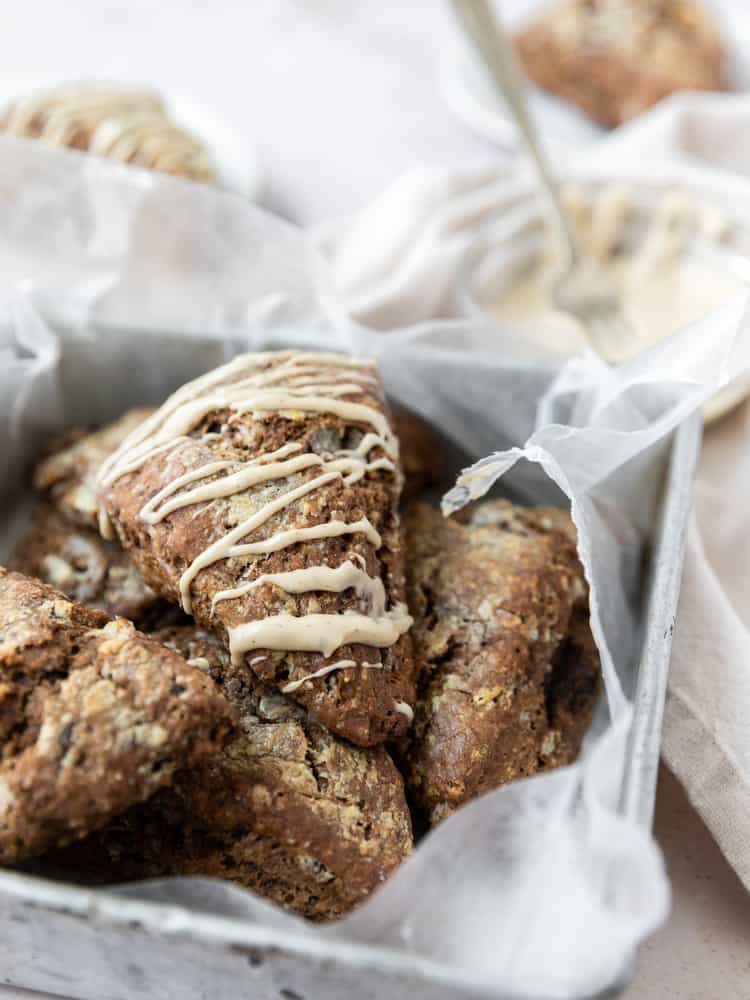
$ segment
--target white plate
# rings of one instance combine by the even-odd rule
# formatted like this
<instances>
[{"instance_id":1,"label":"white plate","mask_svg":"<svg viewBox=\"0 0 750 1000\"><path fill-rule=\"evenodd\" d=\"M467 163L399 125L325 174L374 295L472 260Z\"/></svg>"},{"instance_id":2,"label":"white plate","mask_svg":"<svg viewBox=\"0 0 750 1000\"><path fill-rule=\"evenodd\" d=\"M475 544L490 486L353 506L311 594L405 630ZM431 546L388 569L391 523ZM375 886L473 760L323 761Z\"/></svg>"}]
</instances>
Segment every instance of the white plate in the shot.
<instances>
[{"instance_id":1,"label":"white plate","mask_svg":"<svg viewBox=\"0 0 750 1000\"><path fill-rule=\"evenodd\" d=\"M514 152L518 145L516 130L502 101L494 91L476 57L468 47L463 47L456 57L444 63L440 69L440 83L444 98L456 115L476 133L501 147L507 152ZM581 150L607 135L608 131L594 122L568 102L530 85L530 108L548 152L553 156ZM728 52L728 74L733 92L750 91L750 3L746 0L698 0L712 9L719 22ZM514 33L521 25L560 0L493 0L493 4L509 30Z\"/></svg>"},{"instance_id":2,"label":"white plate","mask_svg":"<svg viewBox=\"0 0 750 1000\"><path fill-rule=\"evenodd\" d=\"M235 128L216 110L180 96L162 92L157 87L125 81L79 80L51 80L36 78L4 80L0 86L0 108L8 105L18 98L64 85L107 84L142 90L151 90L162 99L170 117L177 125L196 137L206 146L219 187L241 195L252 201L260 201L264 190L264 178L259 159L250 142L240 129Z\"/></svg>"}]
</instances>

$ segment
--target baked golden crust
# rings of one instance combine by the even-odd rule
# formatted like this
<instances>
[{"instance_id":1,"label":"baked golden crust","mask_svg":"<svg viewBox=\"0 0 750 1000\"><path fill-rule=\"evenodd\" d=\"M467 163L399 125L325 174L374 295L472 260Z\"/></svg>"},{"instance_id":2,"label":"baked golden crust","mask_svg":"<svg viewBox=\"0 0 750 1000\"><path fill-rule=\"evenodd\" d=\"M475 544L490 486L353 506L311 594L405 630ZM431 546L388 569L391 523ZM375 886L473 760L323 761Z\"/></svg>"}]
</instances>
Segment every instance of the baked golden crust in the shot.
<instances>
[{"instance_id":1,"label":"baked golden crust","mask_svg":"<svg viewBox=\"0 0 750 1000\"><path fill-rule=\"evenodd\" d=\"M87 607L105 611L110 616L127 618L144 631L180 616L180 610L154 593L119 545L104 540L95 531L72 524L59 512L45 503L36 509L31 529L16 545L9 565L10 569L41 580L65 594L69 598Z\"/></svg>"},{"instance_id":2,"label":"baked golden crust","mask_svg":"<svg viewBox=\"0 0 750 1000\"><path fill-rule=\"evenodd\" d=\"M173 786L123 816L61 858L68 867L77 865L107 881L174 875L202 875L229 879L314 920L333 919L348 911L382 883L412 849L411 825L401 777L384 748L362 749L339 739L311 719L305 710L250 673L234 671L221 641L196 627L163 629L154 636L209 672L241 713L241 733L225 749L176 776Z\"/></svg>"},{"instance_id":3,"label":"baked golden crust","mask_svg":"<svg viewBox=\"0 0 750 1000\"><path fill-rule=\"evenodd\" d=\"M0 863L10 864L89 833L129 806L146 798L170 780L177 768L191 764L223 744L235 721L228 703L210 679L173 652L137 632L131 623L80 606L45 584L0 568Z\"/></svg>"},{"instance_id":4,"label":"baked golden crust","mask_svg":"<svg viewBox=\"0 0 750 1000\"><path fill-rule=\"evenodd\" d=\"M94 529L98 528L98 497L97 474L102 463L122 442L137 427L154 411L152 407L138 407L130 410L117 420L93 432L76 429L68 433L58 448L53 448L50 455L43 459L36 468L33 481L34 489L41 494L73 524Z\"/></svg>"},{"instance_id":5,"label":"baked golden crust","mask_svg":"<svg viewBox=\"0 0 750 1000\"><path fill-rule=\"evenodd\" d=\"M515 43L528 75L538 85L571 101L602 125L615 126L633 117L677 90L725 90L725 50L711 15L691 0L570 0L555 6L520 32Z\"/></svg>"},{"instance_id":6,"label":"baked golden crust","mask_svg":"<svg viewBox=\"0 0 750 1000\"><path fill-rule=\"evenodd\" d=\"M415 620L412 632L418 669L418 691L412 735L404 754L407 785L416 804L434 824L465 802L494 787L574 759L591 716L599 684L599 664L588 628L586 583L576 553L572 524L561 531L560 513L515 507L504 500L474 506L468 523L444 519L438 510L418 503L406 517L408 590L410 607Z\"/></svg>"},{"instance_id":7,"label":"baked golden crust","mask_svg":"<svg viewBox=\"0 0 750 1000\"><path fill-rule=\"evenodd\" d=\"M154 591L177 603L181 599L180 580L187 567L228 533L292 492L318 480L342 452L351 456L371 429L366 420L294 408L277 412L210 408L174 446L153 454L135 469L120 475L103 490L102 499L122 544ZM388 461L381 445L369 449L367 473L352 483L339 474L283 507L252 531L252 543L267 541L279 533L337 522L358 523L367 520L380 538L379 546L363 531L296 542L277 551L221 558L200 570L190 584L191 613L198 623L230 642L233 629L277 615L291 616L369 614L369 597L353 588L341 591L316 589L293 594L271 581L214 605L218 593L240 587L264 575L354 563L372 580L382 581L389 609L398 608L404 600L403 554L398 511L400 480L398 471L377 465ZM398 705L413 703L414 673L409 636L404 634L383 649L357 642L341 645L332 653L256 648L244 656L245 668L282 688L301 682L291 694L324 726L360 745L370 746L404 734L409 721ZM228 470L204 476L200 483L208 484L247 467L248 463L291 446L295 456L311 457L319 463L219 499L191 503L150 524L141 516L145 505L180 477L216 462L230 463ZM318 364L331 366L320 378L341 389L362 378L355 402L389 420L388 408L374 368L368 367L365 379L357 362L335 356L269 352L259 357L253 374L268 377L298 358L323 358ZM357 664L315 678L309 676L342 660Z\"/></svg>"}]
</instances>

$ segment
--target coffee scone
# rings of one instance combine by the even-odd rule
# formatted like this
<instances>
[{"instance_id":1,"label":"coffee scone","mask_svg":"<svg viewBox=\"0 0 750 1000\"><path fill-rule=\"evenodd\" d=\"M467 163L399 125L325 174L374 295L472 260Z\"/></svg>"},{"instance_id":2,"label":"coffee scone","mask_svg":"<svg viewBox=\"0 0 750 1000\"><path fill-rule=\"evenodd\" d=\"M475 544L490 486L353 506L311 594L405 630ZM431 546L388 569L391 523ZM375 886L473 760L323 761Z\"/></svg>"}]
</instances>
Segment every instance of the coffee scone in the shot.
<instances>
[{"instance_id":1,"label":"coffee scone","mask_svg":"<svg viewBox=\"0 0 750 1000\"><path fill-rule=\"evenodd\" d=\"M203 144L172 121L159 97L151 92L99 84L78 84L59 87L16 100L0 117L0 131L23 138L38 139L52 144L95 154L123 163L136 165L203 182L213 181L214 175L209 156Z\"/></svg>"},{"instance_id":2,"label":"coffee scone","mask_svg":"<svg viewBox=\"0 0 750 1000\"><path fill-rule=\"evenodd\" d=\"M574 103L593 119L606 126L616 126L634 117L666 96L680 90L725 90L725 49L712 15L691 0L568 0L549 9L520 32L515 43L528 76L540 86Z\"/></svg>"},{"instance_id":3,"label":"coffee scone","mask_svg":"<svg viewBox=\"0 0 750 1000\"><path fill-rule=\"evenodd\" d=\"M140 802L171 780L176 769L189 765L222 746L234 727L234 713L211 679L171 650L137 632L132 624L80 606L46 584L0 568L0 863L9 865L92 832L134 803Z\"/></svg>"},{"instance_id":4,"label":"coffee scone","mask_svg":"<svg viewBox=\"0 0 750 1000\"><path fill-rule=\"evenodd\" d=\"M58 865L78 867L97 880L113 881L176 875L202 875L229 879L313 920L327 920L343 915L387 879L412 848L411 824L401 777L384 748L359 748L331 734L298 705L249 672L235 670L221 641L196 627L166 629L153 635L211 674L239 711L242 731L226 748L176 776L174 785L121 816L103 830L50 861Z\"/></svg>"},{"instance_id":5,"label":"coffee scone","mask_svg":"<svg viewBox=\"0 0 750 1000\"><path fill-rule=\"evenodd\" d=\"M34 513L33 523L28 533L17 543L10 561L9 568L47 583L84 606L105 611L109 616L127 618L143 631L177 620L181 613L178 608L154 593L119 545L101 538L98 532L71 523L58 511L47 504L41 504Z\"/></svg>"},{"instance_id":6,"label":"coffee scone","mask_svg":"<svg viewBox=\"0 0 750 1000\"><path fill-rule=\"evenodd\" d=\"M286 351L245 355L181 388L102 465L99 482L105 514L103 530L113 529L150 586L227 642L234 660L303 704L327 729L367 747L403 735L409 724L414 693L414 669L408 632L411 622L404 600L403 555L398 510L401 481L397 443L375 364L340 355Z\"/></svg>"},{"instance_id":7,"label":"coffee scone","mask_svg":"<svg viewBox=\"0 0 750 1000\"><path fill-rule=\"evenodd\" d=\"M34 472L33 483L34 489L48 500L72 524L98 529L98 498L97 475L102 462L155 410L151 407L138 407L130 410L117 420L93 432L77 429L70 432L38 465Z\"/></svg>"},{"instance_id":8,"label":"coffee scone","mask_svg":"<svg viewBox=\"0 0 750 1000\"><path fill-rule=\"evenodd\" d=\"M433 825L460 805L492 788L574 759L591 718L599 686L599 662L588 624L587 587L576 552L574 528L562 512L515 507L506 501L491 501L473 506L467 523L442 517L440 511L424 504L415 505L406 517L408 597L415 623L412 631L418 671L418 691L413 728L403 755L407 785L415 805Z\"/></svg>"}]
</instances>

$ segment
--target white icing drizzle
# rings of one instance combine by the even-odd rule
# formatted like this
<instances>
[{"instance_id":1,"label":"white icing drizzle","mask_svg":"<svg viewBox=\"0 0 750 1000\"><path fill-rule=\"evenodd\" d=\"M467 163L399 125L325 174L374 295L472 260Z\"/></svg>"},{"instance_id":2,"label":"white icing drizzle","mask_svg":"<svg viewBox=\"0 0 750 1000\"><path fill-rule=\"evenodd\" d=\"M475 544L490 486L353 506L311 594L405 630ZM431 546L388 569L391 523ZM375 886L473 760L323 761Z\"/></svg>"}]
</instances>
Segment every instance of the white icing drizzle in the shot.
<instances>
[{"instance_id":1,"label":"white icing drizzle","mask_svg":"<svg viewBox=\"0 0 750 1000\"><path fill-rule=\"evenodd\" d=\"M355 644L369 645L381 648L390 647L413 624L405 605L399 604L380 618L349 611L338 614L309 614L302 616L294 616L284 613L270 616L264 619L246 622L229 629L230 651L234 663L240 662L246 652L259 648L286 651L318 652L327 658L337 649L344 645Z\"/></svg>"},{"instance_id":2,"label":"white icing drizzle","mask_svg":"<svg viewBox=\"0 0 750 1000\"><path fill-rule=\"evenodd\" d=\"M412 707L404 701L396 701L395 705L397 712L398 712L406 717L409 723L413 722L414 714Z\"/></svg>"},{"instance_id":3,"label":"white icing drizzle","mask_svg":"<svg viewBox=\"0 0 750 1000\"><path fill-rule=\"evenodd\" d=\"M367 598L372 612L377 618L385 613L386 597L384 586L380 579L371 577L363 570L350 561L346 561L337 567L316 566L284 572L265 574L237 587L220 591L212 599L212 615L219 601L237 598L264 584L273 584L288 593L299 594L315 590L340 593L352 587L359 596Z\"/></svg>"},{"instance_id":4,"label":"white icing drizzle","mask_svg":"<svg viewBox=\"0 0 750 1000\"><path fill-rule=\"evenodd\" d=\"M189 490L169 499L181 487L225 469L231 468L236 464L228 461L213 462L178 477L156 494L141 510L140 518L150 524L156 524L176 510L202 502L230 496L243 492L256 485L277 479L282 479L315 465L325 464L317 455L304 455L285 461L258 465L255 461L242 464L238 471Z\"/></svg>"},{"instance_id":5,"label":"white icing drizzle","mask_svg":"<svg viewBox=\"0 0 750 1000\"><path fill-rule=\"evenodd\" d=\"M198 572L220 560L232 557L236 554L232 551L234 543L245 537L291 503L338 478L340 473L330 472L308 481L296 488L267 503L251 516L203 551L182 574L179 584L183 609L190 615L192 608L190 587Z\"/></svg>"},{"instance_id":6,"label":"white icing drizzle","mask_svg":"<svg viewBox=\"0 0 750 1000\"><path fill-rule=\"evenodd\" d=\"M326 413L370 427L357 446L324 457L314 452L301 453L302 446L294 442L245 462L217 460L177 476L145 503L138 514L146 524L155 525L179 509L240 494L258 485L284 479L315 468L320 473L274 497L203 550L181 574L179 585L182 606L187 613L192 611L191 586L199 572L221 560L272 553L301 542L358 533L377 549L383 540L367 518L346 522L334 519L319 525L281 530L263 540L244 541L278 512L336 479L350 486L377 469L397 474L398 443L383 413L375 407L343 397L362 394L378 382L368 363L355 362L341 355L277 353L245 355L183 387L131 434L101 468L99 482L105 488L165 451L178 450L194 440L189 433L211 412L229 410L228 423L243 413ZM261 620L243 622L228 630L233 663L253 649L318 652L328 657L341 646L356 643L382 648L392 645L413 623L402 603L389 610L383 581L369 576L364 558L355 552L340 566L317 565L286 572L264 574L213 595L211 614L221 601L234 600L267 583L294 595L320 591L339 593L352 588L367 605L368 614L348 610L340 614L273 615ZM356 662L341 660L309 676L317 677ZM350 381L331 382L336 369L345 369ZM369 460L372 449L380 448L385 454ZM293 691L306 679L282 689ZM103 534L109 525L101 518ZM251 664L266 658L254 657Z\"/></svg>"},{"instance_id":7,"label":"white icing drizzle","mask_svg":"<svg viewBox=\"0 0 750 1000\"><path fill-rule=\"evenodd\" d=\"M275 368L260 371L232 382L234 376L268 361L269 355L257 354L241 355L228 364L195 380L173 394L158 411L148 418L131 433L113 455L102 464L99 483L104 486L110 485L127 472L137 469L159 450L169 447L170 443L184 437L212 410L230 409L235 413L297 410L303 412L327 412L345 419L370 424L376 433L370 440L368 451L378 443L394 462L398 457L398 443L384 415L374 407L324 396L297 395L295 388L267 388L280 380L283 374L299 370L300 359L288 353L276 356L283 362ZM301 356L312 364L329 363L324 354L310 354ZM356 368L357 362L332 355L336 360L331 367L342 367L349 362ZM361 392L363 386L352 384L352 391Z\"/></svg>"},{"instance_id":8,"label":"white icing drizzle","mask_svg":"<svg viewBox=\"0 0 750 1000\"><path fill-rule=\"evenodd\" d=\"M136 470L149 459L165 451L172 449L178 444L184 442L190 442L191 438L187 436L179 436L154 447L137 449L131 459L118 466L116 475L112 474L104 474L105 465L108 465L109 460L105 460L99 472L99 481L101 486L108 486L117 478Z\"/></svg>"},{"instance_id":9,"label":"white icing drizzle","mask_svg":"<svg viewBox=\"0 0 750 1000\"><path fill-rule=\"evenodd\" d=\"M395 472L396 467L390 459L380 458L370 462L354 459L342 458L326 461L316 454L310 453L280 462L263 462L258 458L240 464L230 461L212 462L179 476L150 499L140 512L140 518L150 524L158 523L175 510L201 502L230 496L243 492L256 485L277 479L282 479L313 466L318 466L348 474L343 477L344 484L351 485L361 480L368 471L379 469ZM184 492L175 497L172 495L184 486L219 472L236 467L237 471L218 479Z\"/></svg>"},{"instance_id":10,"label":"white icing drizzle","mask_svg":"<svg viewBox=\"0 0 750 1000\"><path fill-rule=\"evenodd\" d=\"M343 659L327 665L295 681L289 682L280 689L283 694L292 693L300 688L306 681L322 677L339 670L356 667L358 662L348 659ZM382 662L378 662L360 661L359 666L363 669L382 669Z\"/></svg>"},{"instance_id":11,"label":"white icing drizzle","mask_svg":"<svg viewBox=\"0 0 750 1000\"><path fill-rule=\"evenodd\" d=\"M299 542L359 533L364 534L368 541L377 549L382 543L381 537L368 519L364 518L353 522L345 522L334 520L310 527L289 529L277 533L269 538L253 543L232 546L231 555L239 557L247 555L272 553Z\"/></svg>"}]
</instances>

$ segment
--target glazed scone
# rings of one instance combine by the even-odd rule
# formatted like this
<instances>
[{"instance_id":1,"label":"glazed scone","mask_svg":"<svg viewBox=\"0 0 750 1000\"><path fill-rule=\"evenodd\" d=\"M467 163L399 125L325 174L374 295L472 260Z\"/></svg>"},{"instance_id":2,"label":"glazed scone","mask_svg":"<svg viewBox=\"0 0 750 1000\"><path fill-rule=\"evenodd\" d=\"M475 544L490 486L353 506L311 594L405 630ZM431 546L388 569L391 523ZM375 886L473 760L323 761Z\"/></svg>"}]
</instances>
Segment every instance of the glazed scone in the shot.
<instances>
[{"instance_id":1,"label":"glazed scone","mask_svg":"<svg viewBox=\"0 0 750 1000\"><path fill-rule=\"evenodd\" d=\"M72 600L90 608L102 610L112 617L122 617L131 620L140 629L146 631L180 617L180 610L155 594L117 543L105 541L97 532L71 523L58 511L47 504L42 504L35 510L32 527L16 546L10 561L9 568L49 584Z\"/></svg>"},{"instance_id":2,"label":"glazed scone","mask_svg":"<svg viewBox=\"0 0 750 1000\"><path fill-rule=\"evenodd\" d=\"M627 121L670 94L680 90L725 90L725 49L711 14L691 0L569 0L553 7L519 33L515 42L526 72L536 84L574 103L593 119L606 126L615 126Z\"/></svg>"},{"instance_id":3,"label":"glazed scone","mask_svg":"<svg viewBox=\"0 0 750 1000\"><path fill-rule=\"evenodd\" d=\"M117 420L95 431L74 430L40 462L35 470L33 481L34 489L60 511L70 523L97 530L98 526L97 474L102 463L154 410L149 407L138 407L130 410Z\"/></svg>"},{"instance_id":4,"label":"glazed scone","mask_svg":"<svg viewBox=\"0 0 750 1000\"><path fill-rule=\"evenodd\" d=\"M96 154L119 162L141 166L202 182L213 181L213 172L207 151L199 141L171 121L161 100L153 93L99 84L83 84L61 87L15 101L0 118L0 130L14 136L42 140L52 144Z\"/></svg>"},{"instance_id":5,"label":"glazed scone","mask_svg":"<svg viewBox=\"0 0 750 1000\"><path fill-rule=\"evenodd\" d=\"M0 864L11 864L82 836L102 826L127 807L143 800L171 780L176 769L192 764L224 743L234 724L234 713L211 679L177 654L137 632L132 624L82 607L40 582L0 568Z\"/></svg>"},{"instance_id":6,"label":"glazed scone","mask_svg":"<svg viewBox=\"0 0 750 1000\"><path fill-rule=\"evenodd\" d=\"M398 510L401 477L398 450L377 369L372 363L338 355L287 351L244 355L178 390L101 469L101 502L121 542L151 587L226 641L235 661L304 705L327 728L359 745L370 746L402 735L408 727L414 693L414 674L404 587L402 543Z\"/></svg>"},{"instance_id":7,"label":"glazed scone","mask_svg":"<svg viewBox=\"0 0 750 1000\"><path fill-rule=\"evenodd\" d=\"M599 662L588 626L587 586L577 557L572 524L560 530L562 515L493 501L473 507L469 523L443 518L440 511L423 504L414 505L406 517L408 597L415 624L412 632L418 671L418 693L413 727L404 756L407 785L416 807L434 825L463 803L497 786L574 759L590 721L599 686Z\"/></svg>"},{"instance_id":8,"label":"glazed scone","mask_svg":"<svg viewBox=\"0 0 750 1000\"><path fill-rule=\"evenodd\" d=\"M54 861L84 870L100 882L175 875L202 875L229 879L313 920L329 920L343 915L379 886L412 849L411 825L402 780L384 747L361 749L337 738L309 717L307 711L250 673L234 670L222 642L194 626L164 630L153 635L192 662L203 666L239 710L242 733L223 750L177 776L173 786L116 819L113 823Z\"/></svg>"}]
</instances>

